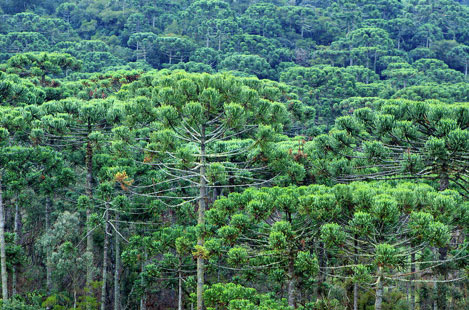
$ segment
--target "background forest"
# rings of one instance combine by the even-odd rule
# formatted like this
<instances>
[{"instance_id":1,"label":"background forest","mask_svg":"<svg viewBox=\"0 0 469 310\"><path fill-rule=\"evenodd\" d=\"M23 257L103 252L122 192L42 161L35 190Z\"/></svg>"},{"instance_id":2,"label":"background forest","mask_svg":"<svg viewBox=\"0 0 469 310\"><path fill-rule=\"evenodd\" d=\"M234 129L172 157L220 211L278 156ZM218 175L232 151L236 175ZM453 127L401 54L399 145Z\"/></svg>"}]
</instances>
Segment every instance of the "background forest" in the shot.
<instances>
[{"instance_id":1,"label":"background forest","mask_svg":"<svg viewBox=\"0 0 469 310\"><path fill-rule=\"evenodd\" d=\"M66 309L329 310L469 310L469 78L469 3L465 0L311 0L195 0L0 0L0 266L2 297L0 310Z\"/></svg>"}]
</instances>

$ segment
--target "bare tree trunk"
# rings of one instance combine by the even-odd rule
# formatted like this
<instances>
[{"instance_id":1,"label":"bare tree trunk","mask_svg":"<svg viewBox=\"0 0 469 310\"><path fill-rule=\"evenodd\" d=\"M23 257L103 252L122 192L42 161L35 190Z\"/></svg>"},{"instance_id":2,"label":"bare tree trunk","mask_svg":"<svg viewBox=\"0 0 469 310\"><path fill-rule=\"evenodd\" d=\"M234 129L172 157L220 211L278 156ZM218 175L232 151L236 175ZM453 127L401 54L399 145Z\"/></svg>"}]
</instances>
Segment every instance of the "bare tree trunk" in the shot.
<instances>
[{"instance_id":1,"label":"bare tree trunk","mask_svg":"<svg viewBox=\"0 0 469 310\"><path fill-rule=\"evenodd\" d=\"M52 287L52 280L51 276L52 272L51 267L52 267L51 256L51 247L47 245L46 254L46 286L47 294L49 295L51 291ZM50 228L50 219L51 205L51 201L50 197L46 197L45 212L45 229L47 234Z\"/></svg>"},{"instance_id":2,"label":"bare tree trunk","mask_svg":"<svg viewBox=\"0 0 469 310\"><path fill-rule=\"evenodd\" d=\"M295 308L296 300L295 302L296 288L296 284L294 272L294 259L290 258L288 269L288 288L287 286L288 303L289 307L291 307Z\"/></svg>"},{"instance_id":3,"label":"bare tree trunk","mask_svg":"<svg viewBox=\"0 0 469 310\"><path fill-rule=\"evenodd\" d=\"M415 281L414 283L415 277L415 273L416 269L415 262L416 258L415 257L415 252L411 253L411 269L410 296L410 310L415 310Z\"/></svg>"},{"instance_id":4,"label":"bare tree trunk","mask_svg":"<svg viewBox=\"0 0 469 310\"><path fill-rule=\"evenodd\" d=\"M90 290L88 293L91 297L91 284L93 280L93 242L92 231L90 226L91 214L90 205L86 209L87 231L87 239L86 248L87 256L89 259L87 266L86 281L86 287ZM86 180L86 194L89 199L89 203L92 204L93 194L92 188L93 184L93 173L92 168L93 152L92 148L91 141L88 140L87 144L86 153L86 167L87 171ZM88 133L91 133L91 126L92 125L88 124ZM89 306L86 307L89 309Z\"/></svg>"},{"instance_id":5,"label":"bare tree trunk","mask_svg":"<svg viewBox=\"0 0 469 310\"><path fill-rule=\"evenodd\" d=\"M139 60L139 42L137 41L136 51L137 61Z\"/></svg>"},{"instance_id":6,"label":"bare tree trunk","mask_svg":"<svg viewBox=\"0 0 469 310\"><path fill-rule=\"evenodd\" d=\"M144 284L144 280L143 273L145 269L146 264L148 259L148 255L147 250L145 245L144 247L144 259L142 260L141 267L141 283L143 287L143 294L140 301L140 310L145 310L147 309L146 305L147 301L147 292L146 287Z\"/></svg>"},{"instance_id":7,"label":"bare tree trunk","mask_svg":"<svg viewBox=\"0 0 469 310\"><path fill-rule=\"evenodd\" d=\"M101 310L106 310L107 288L107 271L108 259L109 235L109 203L106 203L105 218L104 240L103 251L103 257L102 276L101 299Z\"/></svg>"},{"instance_id":8,"label":"bare tree trunk","mask_svg":"<svg viewBox=\"0 0 469 310\"><path fill-rule=\"evenodd\" d=\"M437 284L437 299L436 301L439 310L446 310L447 308L447 284L443 282ZM439 260L442 261L446 260L447 256L448 248L444 247L445 248L439 248ZM441 267L442 269L441 273L441 277L443 277L443 280L447 280L447 269L444 263Z\"/></svg>"},{"instance_id":9,"label":"bare tree trunk","mask_svg":"<svg viewBox=\"0 0 469 310\"><path fill-rule=\"evenodd\" d=\"M143 294L140 300L140 310L144 310L148 309L146 307L146 291L144 288L143 293ZM145 262L143 261L142 260L141 269L141 276L142 286L143 284L143 274Z\"/></svg>"},{"instance_id":10,"label":"bare tree trunk","mask_svg":"<svg viewBox=\"0 0 469 310\"><path fill-rule=\"evenodd\" d=\"M445 167L443 167L443 172L440 173L440 182L439 191L443 191L447 189L448 189L449 185L449 177Z\"/></svg>"},{"instance_id":11,"label":"bare tree trunk","mask_svg":"<svg viewBox=\"0 0 469 310\"><path fill-rule=\"evenodd\" d=\"M20 222L20 217L19 206L18 197L17 195L15 205L14 234L14 243L15 245L19 245ZM13 297L17 295L17 269L15 265L13 266L12 275L12 295Z\"/></svg>"},{"instance_id":12,"label":"bare tree trunk","mask_svg":"<svg viewBox=\"0 0 469 310\"><path fill-rule=\"evenodd\" d=\"M206 160L205 129L205 125L202 125L201 134L201 147L200 170L200 180L198 218L198 225L202 226L205 224L205 220L204 216L205 214L207 194L206 171ZM204 274L204 258L199 255L197 258L197 310L203 310L203 296ZM204 245L204 236L199 236L197 243L200 247Z\"/></svg>"},{"instance_id":13,"label":"bare tree trunk","mask_svg":"<svg viewBox=\"0 0 469 310\"><path fill-rule=\"evenodd\" d=\"M353 310L358 310L358 283L354 283L353 290Z\"/></svg>"},{"instance_id":14,"label":"bare tree trunk","mask_svg":"<svg viewBox=\"0 0 469 310\"><path fill-rule=\"evenodd\" d=\"M435 301L434 306L441 310L446 310L446 286L444 283L438 284L435 281L436 291L437 296ZM443 191L449 188L449 178L446 166L443 166L440 175L440 182L439 191ZM440 257L438 258L442 261L446 259L447 252L447 248L439 248ZM441 272L446 279L446 271L444 265Z\"/></svg>"},{"instance_id":15,"label":"bare tree trunk","mask_svg":"<svg viewBox=\"0 0 469 310\"><path fill-rule=\"evenodd\" d=\"M373 67L373 71L376 72L377 60L377 50L375 50L374 57Z\"/></svg>"},{"instance_id":16,"label":"bare tree trunk","mask_svg":"<svg viewBox=\"0 0 469 310\"><path fill-rule=\"evenodd\" d=\"M178 310L182 310L183 309L182 298L183 294L182 296L182 274L181 270L182 264L181 258L179 256L179 262L178 279Z\"/></svg>"},{"instance_id":17,"label":"bare tree trunk","mask_svg":"<svg viewBox=\"0 0 469 310\"><path fill-rule=\"evenodd\" d=\"M5 237L4 235L5 229L5 222L4 211L2 185L2 175L1 175L3 171L0 170L0 251L1 269L2 299L7 301L8 297L8 275L6 265Z\"/></svg>"},{"instance_id":18,"label":"bare tree trunk","mask_svg":"<svg viewBox=\"0 0 469 310\"><path fill-rule=\"evenodd\" d=\"M353 291L353 310L358 310L358 283L354 282ZM356 233L354 236L355 253L356 255L354 258L354 263L357 264L358 262L357 255L358 257L358 236Z\"/></svg>"},{"instance_id":19,"label":"bare tree trunk","mask_svg":"<svg viewBox=\"0 0 469 310\"><path fill-rule=\"evenodd\" d=\"M323 284L326 280L327 276L326 271L324 272L320 272L317 279L317 284L314 290L314 294L316 299L320 299L323 298ZM318 252L318 263L320 268L324 268L327 264L325 254L325 249L324 245L321 241L318 245L317 254Z\"/></svg>"},{"instance_id":20,"label":"bare tree trunk","mask_svg":"<svg viewBox=\"0 0 469 310\"><path fill-rule=\"evenodd\" d=\"M376 292L375 305L375 310L382 310L383 292L383 278L381 273L382 267L378 267L378 275Z\"/></svg>"},{"instance_id":21,"label":"bare tree trunk","mask_svg":"<svg viewBox=\"0 0 469 310\"><path fill-rule=\"evenodd\" d=\"M116 231L115 234L115 259L114 282L114 310L120 310L121 306L120 293L120 246L118 230L119 228L119 214L120 213L116 212L115 217L115 227Z\"/></svg>"}]
</instances>

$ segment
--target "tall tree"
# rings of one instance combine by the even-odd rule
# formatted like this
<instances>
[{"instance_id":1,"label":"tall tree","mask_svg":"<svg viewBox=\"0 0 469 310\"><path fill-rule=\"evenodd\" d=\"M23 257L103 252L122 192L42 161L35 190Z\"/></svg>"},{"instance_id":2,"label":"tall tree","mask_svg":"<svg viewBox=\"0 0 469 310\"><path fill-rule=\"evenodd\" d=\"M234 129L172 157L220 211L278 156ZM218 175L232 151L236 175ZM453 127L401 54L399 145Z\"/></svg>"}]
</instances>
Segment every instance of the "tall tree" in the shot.
<instances>
[{"instance_id":1,"label":"tall tree","mask_svg":"<svg viewBox=\"0 0 469 310\"><path fill-rule=\"evenodd\" d=\"M226 75L217 75L176 73L172 74L163 72L153 77L151 89L152 97L139 99L134 104L136 109L145 113L140 116L140 123L150 129L150 142L145 148L147 156L144 160L166 173L169 182L175 182L176 189L180 185L199 188L197 193L186 193L185 202L198 202L198 241L194 254L197 259L197 310L203 309L204 261L203 248L205 241L205 212L210 202L210 197L214 191L220 192L225 186L214 184L212 180L220 180L228 177L244 179L243 184L257 183L252 178L245 163L233 161L232 156L246 152L255 145L261 145L273 138L275 134L288 120L288 114L285 105L275 101L281 98L278 90L253 80L245 80ZM230 139L250 137L246 145L236 150L225 150L220 147L222 142ZM164 198L155 191L154 196Z\"/></svg>"},{"instance_id":2,"label":"tall tree","mask_svg":"<svg viewBox=\"0 0 469 310\"><path fill-rule=\"evenodd\" d=\"M85 177L81 185L84 186L84 194L86 198L81 199L81 203L86 206L86 251L89 259L86 277L86 284L89 289L94 279L93 264L93 229L91 219L94 208L94 193L96 177L93 165L93 160L96 148L106 141L105 133L110 131L112 124L117 123L124 117L124 111L122 106L113 100L95 100L88 102L73 99L42 105L42 116L41 121L38 125L43 129L44 143L53 147L77 149L82 152L81 157L76 163L78 167L84 170Z\"/></svg>"}]
</instances>

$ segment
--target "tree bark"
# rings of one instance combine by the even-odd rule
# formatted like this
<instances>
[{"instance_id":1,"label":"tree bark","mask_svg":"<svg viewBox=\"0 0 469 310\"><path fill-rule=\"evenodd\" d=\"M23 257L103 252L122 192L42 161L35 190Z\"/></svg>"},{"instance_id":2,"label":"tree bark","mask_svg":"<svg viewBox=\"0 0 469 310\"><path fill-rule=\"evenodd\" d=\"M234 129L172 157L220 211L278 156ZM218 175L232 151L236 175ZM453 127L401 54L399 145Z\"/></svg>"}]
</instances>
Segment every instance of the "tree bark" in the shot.
<instances>
[{"instance_id":1,"label":"tree bark","mask_svg":"<svg viewBox=\"0 0 469 310\"><path fill-rule=\"evenodd\" d=\"M291 307L295 308L296 300L295 302L296 288L296 284L294 272L294 261L293 257L291 257L289 262L288 269L288 288L287 286L288 303L289 307Z\"/></svg>"},{"instance_id":2,"label":"tree bark","mask_svg":"<svg viewBox=\"0 0 469 310\"><path fill-rule=\"evenodd\" d=\"M383 278L381 273L382 267L378 267L378 275L376 292L375 305L375 310L382 310L383 291Z\"/></svg>"},{"instance_id":3,"label":"tree bark","mask_svg":"<svg viewBox=\"0 0 469 310\"><path fill-rule=\"evenodd\" d=\"M415 274L416 268L415 263L416 259L415 257L415 253L411 253L411 269L410 296L410 310L415 310L415 281L414 283L415 278Z\"/></svg>"},{"instance_id":4,"label":"tree bark","mask_svg":"<svg viewBox=\"0 0 469 310\"><path fill-rule=\"evenodd\" d=\"M1 259L0 267L1 271L2 297L3 301L8 299L8 275L6 265L5 237L4 235L5 229L4 204L3 206L2 177L1 173L3 172L0 169L0 261Z\"/></svg>"},{"instance_id":5,"label":"tree bark","mask_svg":"<svg viewBox=\"0 0 469 310\"><path fill-rule=\"evenodd\" d=\"M446 310L446 287L443 283L439 284L435 283L437 293L437 297L434 306L441 310ZM442 171L440 174L440 182L439 191L443 191L449 188L449 178L446 166L443 166ZM439 248L440 260L442 261L446 259L447 249L446 247L444 248ZM445 279L446 277L446 270L443 264L441 273Z\"/></svg>"},{"instance_id":6,"label":"tree bark","mask_svg":"<svg viewBox=\"0 0 469 310\"><path fill-rule=\"evenodd\" d=\"M15 220L14 227L14 241L15 245L19 245L20 222L20 216L19 207L18 196L16 197L15 208L15 217L14 222ZM12 275L12 295L13 297L17 295L17 270L16 266L13 266Z\"/></svg>"},{"instance_id":7,"label":"tree bark","mask_svg":"<svg viewBox=\"0 0 469 310\"><path fill-rule=\"evenodd\" d=\"M373 68L374 72L376 72L377 58L377 51L376 49L374 55L374 59Z\"/></svg>"},{"instance_id":8,"label":"tree bark","mask_svg":"<svg viewBox=\"0 0 469 310\"><path fill-rule=\"evenodd\" d=\"M448 189L449 185L449 177L445 167L443 167L443 171L440 174L440 180L439 191L443 191L447 189Z\"/></svg>"},{"instance_id":9,"label":"tree bark","mask_svg":"<svg viewBox=\"0 0 469 310\"><path fill-rule=\"evenodd\" d=\"M86 211L87 229L87 236L86 251L90 261L87 263L86 283L87 290L91 290L91 284L93 280L93 240L91 228L89 223L91 219L91 212L90 207L92 206L89 205ZM92 203L93 195L92 185L93 187L93 173L92 168L93 152L91 142L88 137L86 152L86 167L87 171L86 180L86 194L89 199L90 205ZM92 125L88 124L88 133L91 134L91 126ZM89 291L87 295L91 296L91 291ZM89 309L89 306L86 308Z\"/></svg>"},{"instance_id":10,"label":"tree bark","mask_svg":"<svg viewBox=\"0 0 469 310\"><path fill-rule=\"evenodd\" d=\"M116 212L115 217L115 230L116 228L115 236L115 259L114 282L114 310L120 310L121 306L120 293L120 249L119 234L117 233L119 228L119 214L120 213Z\"/></svg>"},{"instance_id":11,"label":"tree bark","mask_svg":"<svg viewBox=\"0 0 469 310\"><path fill-rule=\"evenodd\" d=\"M206 172L206 156L205 133L205 125L202 125L201 132L201 147L200 170L199 196L198 219L198 223L199 227L204 226L205 222L205 218L204 218L206 206L207 191ZM203 310L203 296L204 274L204 258L199 255L197 258L197 310ZM197 243L201 248L204 244L204 237L199 235Z\"/></svg>"},{"instance_id":12,"label":"tree bark","mask_svg":"<svg viewBox=\"0 0 469 310\"><path fill-rule=\"evenodd\" d=\"M106 310L107 288L107 271L108 259L109 235L109 203L106 203L105 218L104 240L103 251L103 257L102 276L101 299L101 310Z\"/></svg>"},{"instance_id":13,"label":"tree bark","mask_svg":"<svg viewBox=\"0 0 469 310\"><path fill-rule=\"evenodd\" d=\"M446 310L447 308L447 302L446 298L447 292L447 284L442 282L437 284L437 298L436 302L439 310ZM439 248L439 257L440 261L442 261L446 260L448 250L445 246L444 248ZM444 263L441 267L442 269L441 273L444 281L445 279L446 281L447 275L445 264Z\"/></svg>"},{"instance_id":14,"label":"tree bark","mask_svg":"<svg viewBox=\"0 0 469 310\"><path fill-rule=\"evenodd\" d=\"M353 291L353 310L358 310L358 283L354 282ZM353 259L355 265L356 264L358 263L357 255L358 257L358 235L356 234L354 236L355 254L354 261Z\"/></svg>"},{"instance_id":15,"label":"tree bark","mask_svg":"<svg viewBox=\"0 0 469 310\"><path fill-rule=\"evenodd\" d=\"M354 283L353 290L353 310L358 310L358 284L356 283Z\"/></svg>"},{"instance_id":16,"label":"tree bark","mask_svg":"<svg viewBox=\"0 0 469 310\"><path fill-rule=\"evenodd\" d=\"M182 298L183 294L182 296L182 270L181 272L182 262L180 256L179 259L178 257L179 261L178 280L178 310L182 310L183 309Z\"/></svg>"},{"instance_id":17,"label":"tree bark","mask_svg":"<svg viewBox=\"0 0 469 310\"><path fill-rule=\"evenodd\" d=\"M48 296L51 292L52 286L52 280L51 276L52 272L51 267L52 267L51 258L51 247L47 245L46 254L46 288ZM51 201L50 197L46 197L45 212L45 229L47 234L50 228L50 219L51 205Z\"/></svg>"},{"instance_id":18,"label":"tree bark","mask_svg":"<svg viewBox=\"0 0 469 310\"><path fill-rule=\"evenodd\" d=\"M146 300L147 302L146 294L146 290L144 287L143 292L143 294L140 300L140 310L146 310ZM142 261L141 266L141 280L143 286L143 273L145 266L146 261Z\"/></svg>"}]
</instances>

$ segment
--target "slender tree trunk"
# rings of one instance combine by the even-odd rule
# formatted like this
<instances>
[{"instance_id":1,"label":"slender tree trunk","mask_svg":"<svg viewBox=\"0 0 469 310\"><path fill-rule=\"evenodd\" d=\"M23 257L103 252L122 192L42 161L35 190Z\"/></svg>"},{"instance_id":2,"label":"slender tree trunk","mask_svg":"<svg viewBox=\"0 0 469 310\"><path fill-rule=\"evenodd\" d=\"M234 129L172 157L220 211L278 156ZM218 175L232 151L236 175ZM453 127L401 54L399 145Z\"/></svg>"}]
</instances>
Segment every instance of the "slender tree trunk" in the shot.
<instances>
[{"instance_id":1,"label":"slender tree trunk","mask_svg":"<svg viewBox=\"0 0 469 310\"><path fill-rule=\"evenodd\" d=\"M139 43L137 40L136 50L137 62L139 59Z\"/></svg>"},{"instance_id":2,"label":"slender tree trunk","mask_svg":"<svg viewBox=\"0 0 469 310\"><path fill-rule=\"evenodd\" d=\"M320 299L324 298L324 289L323 284L327 279L327 273L326 269L324 269L327 265L327 261L325 245L321 242L320 242L318 246L319 246L318 251L318 261L319 267L326 271L320 272L317 280L317 286L315 289L315 294L316 299Z\"/></svg>"},{"instance_id":3,"label":"slender tree trunk","mask_svg":"<svg viewBox=\"0 0 469 310\"><path fill-rule=\"evenodd\" d=\"M93 238L91 229L90 225L91 215L90 204L86 211L87 229L87 237L86 250L89 261L87 265L86 282L86 286L89 291L88 293L91 297L91 284L93 280L93 242ZM89 203L93 205L93 192L92 188L93 184L93 172L92 168L93 152L92 148L91 141L88 140L86 150L86 167L87 171L86 180L86 194L89 199ZM88 124L88 133L91 133L91 126L92 125ZM86 307L89 309L89 306Z\"/></svg>"},{"instance_id":4,"label":"slender tree trunk","mask_svg":"<svg viewBox=\"0 0 469 310\"><path fill-rule=\"evenodd\" d=\"M179 261L178 280L178 310L182 310L183 308L182 298L183 294L182 289L182 283L183 283L181 267L182 269L182 261L180 257L179 258L178 257Z\"/></svg>"},{"instance_id":5,"label":"slender tree trunk","mask_svg":"<svg viewBox=\"0 0 469 310\"><path fill-rule=\"evenodd\" d=\"M377 58L377 53L376 49L374 55L374 59L373 68L374 72L376 72Z\"/></svg>"},{"instance_id":6,"label":"slender tree trunk","mask_svg":"<svg viewBox=\"0 0 469 310\"><path fill-rule=\"evenodd\" d=\"M46 254L46 288L48 296L51 292L52 286L52 278L51 276L52 272L51 267L52 269L51 254L51 247L47 245ZM49 196L46 197L45 212L45 226L46 232L47 234L50 228L50 220L51 204L52 204L51 200Z\"/></svg>"},{"instance_id":7,"label":"slender tree trunk","mask_svg":"<svg viewBox=\"0 0 469 310\"><path fill-rule=\"evenodd\" d=\"M101 310L106 310L107 288L107 272L108 258L109 236L109 205L110 204L106 203L105 218L104 240L103 251L103 257L102 276L101 299Z\"/></svg>"},{"instance_id":8,"label":"slender tree trunk","mask_svg":"<svg viewBox=\"0 0 469 310\"><path fill-rule=\"evenodd\" d=\"M148 309L146 307L147 298L146 294L146 290L144 287L143 292L143 294L140 300L140 310L144 310ZM142 261L141 266L141 280L143 286L143 273L145 268L146 260L146 249L145 252L145 260Z\"/></svg>"},{"instance_id":9,"label":"slender tree trunk","mask_svg":"<svg viewBox=\"0 0 469 310\"><path fill-rule=\"evenodd\" d=\"M114 282L114 310L120 310L121 306L120 293L120 248L119 235L117 232L119 229L119 214L120 213L116 212L115 217L115 230L116 228L115 237L115 259Z\"/></svg>"},{"instance_id":10,"label":"slender tree trunk","mask_svg":"<svg viewBox=\"0 0 469 310\"><path fill-rule=\"evenodd\" d=\"M287 286L288 303L289 307L291 307L295 308L296 300L295 302L296 288L296 284L294 272L294 260L295 259L291 258L290 259L288 267L288 288Z\"/></svg>"},{"instance_id":11,"label":"slender tree trunk","mask_svg":"<svg viewBox=\"0 0 469 310\"><path fill-rule=\"evenodd\" d=\"M202 125L201 134L201 146L200 171L199 196L198 219L198 225L203 226L205 223L205 213L207 198L206 168L206 160L205 129L205 125ZM204 274L204 258L199 255L197 258L197 310L203 310L203 296ZM204 245L204 236L199 236L197 243L200 247Z\"/></svg>"},{"instance_id":12,"label":"slender tree trunk","mask_svg":"<svg viewBox=\"0 0 469 310\"><path fill-rule=\"evenodd\" d=\"M0 251L1 269L2 299L7 301L8 297L8 275L6 265L5 237L4 235L5 231L5 222L4 211L2 185L2 172L0 169Z\"/></svg>"},{"instance_id":13,"label":"slender tree trunk","mask_svg":"<svg viewBox=\"0 0 469 310\"><path fill-rule=\"evenodd\" d=\"M353 291L353 310L358 310L358 297L359 299L358 292L358 283L354 282ZM354 236L355 253L356 255L354 258L354 263L357 264L358 262L357 256L358 252L358 236L356 233Z\"/></svg>"},{"instance_id":14,"label":"slender tree trunk","mask_svg":"<svg viewBox=\"0 0 469 310\"><path fill-rule=\"evenodd\" d=\"M447 308L447 284L442 282L437 284L437 298L436 302L439 310L446 310ZM446 260L448 250L445 246L444 248L439 248L439 257L440 261L442 261ZM442 267L442 271L441 272L443 280L447 280L447 273L446 268L444 263L441 267Z\"/></svg>"},{"instance_id":15,"label":"slender tree trunk","mask_svg":"<svg viewBox=\"0 0 469 310\"><path fill-rule=\"evenodd\" d=\"M148 255L146 246L144 243L144 257L141 263L141 284L143 287L143 294L140 300L140 310L146 310L147 308L147 294L146 283L145 283L143 274L148 260ZM145 227L144 230L143 234L145 235L146 231Z\"/></svg>"},{"instance_id":16,"label":"slender tree trunk","mask_svg":"<svg viewBox=\"0 0 469 310\"><path fill-rule=\"evenodd\" d=\"M353 290L353 310L358 310L358 283L354 283Z\"/></svg>"},{"instance_id":17,"label":"slender tree trunk","mask_svg":"<svg viewBox=\"0 0 469 310\"><path fill-rule=\"evenodd\" d=\"M383 291L383 278L381 273L382 269L382 267L378 267L378 276L376 292L375 305L375 310L382 310Z\"/></svg>"},{"instance_id":18,"label":"slender tree trunk","mask_svg":"<svg viewBox=\"0 0 469 310\"><path fill-rule=\"evenodd\" d=\"M441 310L446 310L446 287L443 283L439 284L435 281L436 293L436 299L434 303L434 308L437 308ZM449 188L449 178L446 166L443 166L442 171L440 174L440 182L439 191L443 191ZM439 250L440 256L440 260L445 260L446 258L447 248L440 248ZM444 278L446 278L446 273L444 265L441 272Z\"/></svg>"},{"instance_id":19,"label":"slender tree trunk","mask_svg":"<svg viewBox=\"0 0 469 310\"><path fill-rule=\"evenodd\" d=\"M411 253L411 269L410 296L410 310L415 310L415 281L414 283L415 277L416 268L415 263L416 259L415 257L415 253Z\"/></svg>"},{"instance_id":20,"label":"slender tree trunk","mask_svg":"<svg viewBox=\"0 0 469 310\"><path fill-rule=\"evenodd\" d=\"M18 196L16 197L15 208L15 217L14 222L15 220L14 227L14 243L15 245L19 245L20 222L20 216L19 207ZM13 266L12 275L12 295L13 297L17 295L17 270L16 266Z\"/></svg>"}]
</instances>

